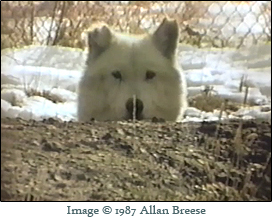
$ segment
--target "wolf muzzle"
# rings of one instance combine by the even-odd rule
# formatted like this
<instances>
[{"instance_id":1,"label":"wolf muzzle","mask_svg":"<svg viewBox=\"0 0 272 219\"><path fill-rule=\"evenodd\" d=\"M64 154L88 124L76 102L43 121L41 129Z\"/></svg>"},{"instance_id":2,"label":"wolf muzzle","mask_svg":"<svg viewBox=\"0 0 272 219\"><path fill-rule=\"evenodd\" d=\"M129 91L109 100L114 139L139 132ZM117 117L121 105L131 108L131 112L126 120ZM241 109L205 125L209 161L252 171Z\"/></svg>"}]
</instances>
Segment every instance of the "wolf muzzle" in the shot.
<instances>
[{"instance_id":1,"label":"wolf muzzle","mask_svg":"<svg viewBox=\"0 0 272 219\"><path fill-rule=\"evenodd\" d=\"M142 117L143 107L144 109L143 102L139 99L135 99L137 100L133 101L133 98L129 98L126 103L126 108L128 113L129 119L133 119L133 115L135 112L135 119L140 120ZM135 103L135 107L134 105Z\"/></svg>"}]
</instances>

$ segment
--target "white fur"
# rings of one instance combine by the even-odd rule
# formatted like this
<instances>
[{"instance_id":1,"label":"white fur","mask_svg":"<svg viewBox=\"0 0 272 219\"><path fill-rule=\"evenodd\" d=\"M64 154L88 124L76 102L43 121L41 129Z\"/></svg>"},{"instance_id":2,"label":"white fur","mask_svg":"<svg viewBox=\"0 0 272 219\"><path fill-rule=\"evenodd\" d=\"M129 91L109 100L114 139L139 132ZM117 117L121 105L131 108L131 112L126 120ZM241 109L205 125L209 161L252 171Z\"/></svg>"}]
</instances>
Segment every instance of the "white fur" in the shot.
<instances>
[{"instance_id":1,"label":"white fur","mask_svg":"<svg viewBox=\"0 0 272 219\"><path fill-rule=\"evenodd\" d=\"M126 101L134 95L143 102L142 119L149 119L153 117L162 118L169 121L176 121L182 119L184 111L187 106L187 91L185 79L176 62L175 55L176 44L169 40L177 40L176 35L176 22L165 20L153 35L145 35L141 36L129 35L114 32L105 26L97 30L97 28L89 33L89 55L84 74L79 84L78 103L78 121L87 121L93 118L97 120L121 120L128 119L128 112L126 108ZM155 77L146 81L146 71L151 71L157 74ZM122 76L122 80L116 79L111 73L118 70ZM166 45L162 48L161 43L169 43L169 49ZM170 27L170 35L168 33Z\"/></svg>"}]
</instances>

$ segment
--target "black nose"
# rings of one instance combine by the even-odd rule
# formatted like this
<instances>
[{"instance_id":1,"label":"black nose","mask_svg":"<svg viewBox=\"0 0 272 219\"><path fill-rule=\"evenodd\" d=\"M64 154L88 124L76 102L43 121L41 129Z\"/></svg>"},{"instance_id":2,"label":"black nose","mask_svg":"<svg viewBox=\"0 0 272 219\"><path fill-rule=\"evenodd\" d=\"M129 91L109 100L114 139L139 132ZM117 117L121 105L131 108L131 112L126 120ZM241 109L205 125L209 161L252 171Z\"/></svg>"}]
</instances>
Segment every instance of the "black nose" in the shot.
<instances>
[{"instance_id":1,"label":"black nose","mask_svg":"<svg viewBox=\"0 0 272 219\"><path fill-rule=\"evenodd\" d=\"M141 119L142 115L143 107L143 103L140 99L136 99L135 104L135 116L137 120ZM133 98L129 98L127 102L126 103L126 108L128 112L129 116L129 119L133 119L134 107Z\"/></svg>"}]
</instances>

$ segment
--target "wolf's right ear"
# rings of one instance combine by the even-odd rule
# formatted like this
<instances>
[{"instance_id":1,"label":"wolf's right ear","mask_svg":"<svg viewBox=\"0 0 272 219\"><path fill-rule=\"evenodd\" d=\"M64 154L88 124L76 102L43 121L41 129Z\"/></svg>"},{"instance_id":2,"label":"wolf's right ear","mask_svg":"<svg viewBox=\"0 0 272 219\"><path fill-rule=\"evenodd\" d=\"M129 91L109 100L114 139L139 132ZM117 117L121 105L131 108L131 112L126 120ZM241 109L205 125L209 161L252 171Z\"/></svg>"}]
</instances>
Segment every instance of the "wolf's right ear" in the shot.
<instances>
[{"instance_id":1,"label":"wolf's right ear","mask_svg":"<svg viewBox=\"0 0 272 219\"><path fill-rule=\"evenodd\" d=\"M87 33L87 43L89 52L91 55L93 59L95 59L109 47L112 37L112 35L110 29L105 25L101 26L92 30Z\"/></svg>"}]
</instances>

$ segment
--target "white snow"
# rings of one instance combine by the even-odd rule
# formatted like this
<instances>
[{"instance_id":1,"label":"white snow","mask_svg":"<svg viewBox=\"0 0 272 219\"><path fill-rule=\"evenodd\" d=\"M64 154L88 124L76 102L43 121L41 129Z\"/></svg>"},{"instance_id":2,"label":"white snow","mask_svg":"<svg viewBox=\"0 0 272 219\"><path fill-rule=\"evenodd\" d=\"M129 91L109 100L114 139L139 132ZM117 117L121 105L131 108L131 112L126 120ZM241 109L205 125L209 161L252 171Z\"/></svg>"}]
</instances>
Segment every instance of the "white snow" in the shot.
<instances>
[{"instance_id":1,"label":"white snow","mask_svg":"<svg viewBox=\"0 0 272 219\"><path fill-rule=\"evenodd\" d=\"M81 76L86 57L86 53L59 47L33 46L18 50L11 50L7 51L1 55L1 117L20 117L26 119L33 119L40 120L51 117L55 117L65 121L76 120L77 84ZM227 99L241 103L243 102L245 93L239 91L239 86L240 80L243 75L247 75L248 85L249 83L248 103L255 105L255 108L243 108L230 115L223 114L221 119L234 118L271 118L271 64L263 61L271 59L271 49L267 46L260 46L249 49L250 56L244 56L247 52L243 50L229 50L231 49L209 51L202 49L197 49L187 46L179 46L179 60L187 79L189 97L199 94L203 91L206 85L213 85L213 93ZM187 117L184 121L218 120L220 112L201 112L200 110L190 107L186 112ZM37 66L37 63L46 63L45 66ZM68 59L67 65L62 64ZM257 50L259 53L259 57L255 54ZM261 110L265 106L268 110ZM48 94L40 96L41 93ZM72 55L73 60L69 59Z\"/></svg>"},{"instance_id":2,"label":"white snow","mask_svg":"<svg viewBox=\"0 0 272 219\"><path fill-rule=\"evenodd\" d=\"M1 50L1 117L20 117L24 119L30 119L41 120L45 118L53 117L58 118L64 121L76 120L77 85L82 74L83 68L85 64L86 53L80 50L61 47L39 46L31 46L14 50ZM240 81L243 76L247 79L247 85L249 86L248 103L255 106L242 108L228 115L224 112L221 119L231 119L240 118L247 119L262 118L271 119L271 45L256 45L241 49L199 49L186 45L180 45L178 55L178 60L184 71L188 85L188 97L193 96L201 93L204 89L206 84L213 87L213 94L239 103L243 103L245 91L239 92ZM249 29L255 33L259 33L263 29L264 23L263 18L259 16L259 26L253 25L256 24L256 14L260 13L260 5L256 4L253 11L248 13L247 5L234 10L232 4L229 3L223 7L224 14L220 13L220 7L215 4L207 11L212 15L217 16L218 21L213 24L219 26L224 23L226 18L231 17L227 22L233 27L238 27L237 22L237 18L242 16L244 21L239 30L239 33L247 33ZM189 107L184 122L191 121L197 122L205 120L218 120L220 113L218 110L213 112L202 112L197 109ZM226 31L226 35L233 35L226 25L222 31Z\"/></svg>"}]
</instances>

